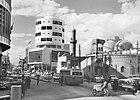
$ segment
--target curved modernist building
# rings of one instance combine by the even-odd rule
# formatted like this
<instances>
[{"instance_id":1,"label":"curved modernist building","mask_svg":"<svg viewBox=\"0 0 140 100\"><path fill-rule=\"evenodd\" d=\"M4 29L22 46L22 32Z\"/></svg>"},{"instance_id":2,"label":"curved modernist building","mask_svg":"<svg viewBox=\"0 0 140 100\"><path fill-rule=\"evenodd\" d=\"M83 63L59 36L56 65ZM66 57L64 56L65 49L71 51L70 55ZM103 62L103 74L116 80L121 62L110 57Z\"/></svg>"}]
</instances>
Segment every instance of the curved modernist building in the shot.
<instances>
[{"instance_id":1,"label":"curved modernist building","mask_svg":"<svg viewBox=\"0 0 140 100\"><path fill-rule=\"evenodd\" d=\"M48 17L42 18L36 20L36 25L35 40L35 44L37 48L41 48L45 46L49 48L60 49L62 49L64 44L64 21L61 21L63 20L56 18L58 17L49 16Z\"/></svg>"},{"instance_id":2,"label":"curved modernist building","mask_svg":"<svg viewBox=\"0 0 140 100\"><path fill-rule=\"evenodd\" d=\"M2 52L3 52L9 49L10 47L10 40L11 28L10 24L11 26L11 0L0 0L0 54L1 56L2 54ZM1 71L1 67L0 66L0 71ZM0 55L0 57L0 61L1 59L1 57ZM1 65L1 62L0 63ZM1 75L1 72L0 73Z\"/></svg>"}]
</instances>

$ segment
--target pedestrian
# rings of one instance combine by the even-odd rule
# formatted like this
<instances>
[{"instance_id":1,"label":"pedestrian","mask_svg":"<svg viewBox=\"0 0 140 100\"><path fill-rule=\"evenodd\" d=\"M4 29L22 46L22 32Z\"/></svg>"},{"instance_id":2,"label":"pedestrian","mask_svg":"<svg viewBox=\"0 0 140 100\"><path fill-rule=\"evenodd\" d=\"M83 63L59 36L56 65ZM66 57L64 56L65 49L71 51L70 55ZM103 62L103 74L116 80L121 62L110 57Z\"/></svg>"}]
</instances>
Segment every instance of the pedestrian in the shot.
<instances>
[{"instance_id":1,"label":"pedestrian","mask_svg":"<svg viewBox=\"0 0 140 100\"><path fill-rule=\"evenodd\" d=\"M91 77L87 76L87 82L90 83L90 78Z\"/></svg>"},{"instance_id":2,"label":"pedestrian","mask_svg":"<svg viewBox=\"0 0 140 100\"><path fill-rule=\"evenodd\" d=\"M21 87L22 95L22 99L25 95L25 79L24 75L22 75L22 80Z\"/></svg>"},{"instance_id":3,"label":"pedestrian","mask_svg":"<svg viewBox=\"0 0 140 100\"><path fill-rule=\"evenodd\" d=\"M39 85L40 77L40 75L37 75L37 85Z\"/></svg>"},{"instance_id":4,"label":"pedestrian","mask_svg":"<svg viewBox=\"0 0 140 100\"><path fill-rule=\"evenodd\" d=\"M116 79L114 79L113 83L110 85L112 85L112 89L115 91L117 91L118 87L118 80Z\"/></svg>"},{"instance_id":5,"label":"pedestrian","mask_svg":"<svg viewBox=\"0 0 140 100\"><path fill-rule=\"evenodd\" d=\"M30 75L29 78L29 88L30 90L31 79Z\"/></svg>"},{"instance_id":6,"label":"pedestrian","mask_svg":"<svg viewBox=\"0 0 140 100\"><path fill-rule=\"evenodd\" d=\"M61 74L61 86L63 86L63 71Z\"/></svg>"}]
</instances>

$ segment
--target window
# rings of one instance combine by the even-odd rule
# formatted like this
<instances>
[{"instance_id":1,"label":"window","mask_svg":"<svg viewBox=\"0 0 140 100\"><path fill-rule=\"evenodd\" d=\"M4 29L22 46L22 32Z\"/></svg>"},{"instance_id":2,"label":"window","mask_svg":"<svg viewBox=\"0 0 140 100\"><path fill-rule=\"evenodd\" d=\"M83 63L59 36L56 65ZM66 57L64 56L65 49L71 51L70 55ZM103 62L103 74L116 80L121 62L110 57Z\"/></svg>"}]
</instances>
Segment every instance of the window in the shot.
<instances>
[{"instance_id":1,"label":"window","mask_svg":"<svg viewBox=\"0 0 140 100\"><path fill-rule=\"evenodd\" d=\"M62 22L59 21L58 23L60 24L58 25L62 25Z\"/></svg>"},{"instance_id":2,"label":"window","mask_svg":"<svg viewBox=\"0 0 140 100\"><path fill-rule=\"evenodd\" d=\"M47 41L47 38L41 38L41 41Z\"/></svg>"},{"instance_id":3,"label":"window","mask_svg":"<svg viewBox=\"0 0 140 100\"><path fill-rule=\"evenodd\" d=\"M52 38L41 38L41 41L52 41Z\"/></svg>"},{"instance_id":4,"label":"window","mask_svg":"<svg viewBox=\"0 0 140 100\"><path fill-rule=\"evenodd\" d=\"M52 26L47 26L48 31L49 30L52 30Z\"/></svg>"},{"instance_id":5,"label":"window","mask_svg":"<svg viewBox=\"0 0 140 100\"><path fill-rule=\"evenodd\" d=\"M82 75L82 72L72 72L72 75Z\"/></svg>"},{"instance_id":6,"label":"window","mask_svg":"<svg viewBox=\"0 0 140 100\"><path fill-rule=\"evenodd\" d=\"M41 21L37 21L39 22L36 22L36 25L41 24Z\"/></svg>"},{"instance_id":7,"label":"window","mask_svg":"<svg viewBox=\"0 0 140 100\"><path fill-rule=\"evenodd\" d=\"M62 39L62 43L64 43L64 39Z\"/></svg>"},{"instance_id":8,"label":"window","mask_svg":"<svg viewBox=\"0 0 140 100\"><path fill-rule=\"evenodd\" d=\"M41 32L37 33L36 32L35 36L41 36Z\"/></svg>"},{"instance_id":9,"label":"window","mask_svg":"<svg viewBox=\"0 0 140 100\"><path fill-rule=\"evenodd\" d=\"M57 48L61 49L61 45L57 45Z\"/></svg>"},{"instance_id":10,"label":"window","mask_svg":"<svg viewBox=\"0 0 140 100\"><path fill-rule=\"evenodd\" d=\"M62 33L55 32L54 31L52 35L54 36L58 36L62 37Z\"/></svg>"},{"instance_id":11,"label":"window","mask_svg":"<svg viewBox=\"0 0 140 100\"><path fill-rule=\"evenodd\" d=\"M52 38L47 38L47 41L52 41Z\"/></svg>"},{"instance_id":12,"label":"window","mask_svg":"<svg viewBox=\"0 0 140 100\"><path fill-rule=\"evenodd\" d=\"M42 26L41 29L42 30L46 30L46 26Z\"/></svg>"},{"instance_id":13,"label":"window","mask_svg":"<svg viewBox=\"0 0 140 100\"><path fill-rule=\"evenodd\" d=\"M53 20L53 24L62 25L62 22Z\"/></svg>"},{"instance_id":14,"label":"window","mask_svg":"<svg viewBox=\"0 0 140 100\"><path fill-rule=\"evenodd\" d=\"M57 21L53 20L53 24L57 24Z\"/></svg>"},{"instance_id":15,"label":"window","mask_svg":"<svg viewBox=\"0 0 140 100\"><path fill-rule=\"evenodd\" d=\"M65 30L66 29L62 28L62 31L65 32Z\"/></svg>"},{"instance_id":16,"label":"window","mask_svg":"<svg viewBox=\"0 0 140 100\"><path fill-rule=\"evenodd\" d=\"M124 72L124 66L121 67L121 72Z\"/></svg>"}]
</instances>

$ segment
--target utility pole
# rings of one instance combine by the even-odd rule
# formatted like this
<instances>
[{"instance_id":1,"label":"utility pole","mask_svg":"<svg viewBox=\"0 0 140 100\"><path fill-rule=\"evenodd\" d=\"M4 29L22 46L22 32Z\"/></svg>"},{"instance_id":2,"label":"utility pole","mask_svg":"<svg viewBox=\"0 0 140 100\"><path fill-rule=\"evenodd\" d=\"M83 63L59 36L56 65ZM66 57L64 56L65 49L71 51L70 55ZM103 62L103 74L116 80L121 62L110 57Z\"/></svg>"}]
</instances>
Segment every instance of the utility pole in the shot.
<instances>
[{"instance_id":1,"label":"utility pole","mask_svg":"<svg viewBox=\"0 0 140 100\"><path fill-rule=\"evenodd\" d=\"M137 65L138 63L137 68L137 73L139 73L139 52L138 54L139 49L138 44L139 46L138 40L136 46L137 44Z\"/></svg>"},{"instance_id":2,"label":"utility pole","mask_svg":"<svg viewBox=\"0 0 140 100\"><path fill-rule=\"evenodd\" d=\"M81 47L79 43L79 69L81 69Z\"/></svg>"}]
</instances>

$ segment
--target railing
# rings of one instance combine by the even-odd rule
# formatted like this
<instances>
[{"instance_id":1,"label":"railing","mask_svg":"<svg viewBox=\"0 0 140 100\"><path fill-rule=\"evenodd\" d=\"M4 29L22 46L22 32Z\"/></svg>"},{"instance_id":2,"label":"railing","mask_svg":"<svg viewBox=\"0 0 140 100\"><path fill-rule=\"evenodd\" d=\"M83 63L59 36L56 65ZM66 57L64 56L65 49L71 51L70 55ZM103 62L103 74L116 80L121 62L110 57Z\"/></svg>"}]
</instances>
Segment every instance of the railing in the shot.
<instances>
[{"instance_id":1,"label":"railing","mask_svg":"<svg viewBox=\"0 0 140 100\"><path fill-rule=\"evenodd\" d=\"M10 95L3 95L5 96L0 96L0 100L10 100Z\"/></svg>"}]
</instances>

